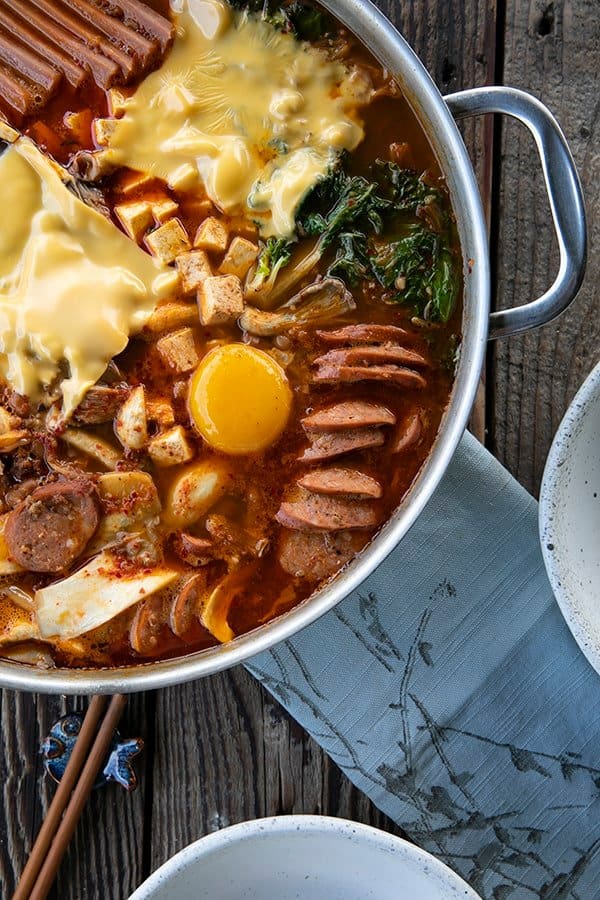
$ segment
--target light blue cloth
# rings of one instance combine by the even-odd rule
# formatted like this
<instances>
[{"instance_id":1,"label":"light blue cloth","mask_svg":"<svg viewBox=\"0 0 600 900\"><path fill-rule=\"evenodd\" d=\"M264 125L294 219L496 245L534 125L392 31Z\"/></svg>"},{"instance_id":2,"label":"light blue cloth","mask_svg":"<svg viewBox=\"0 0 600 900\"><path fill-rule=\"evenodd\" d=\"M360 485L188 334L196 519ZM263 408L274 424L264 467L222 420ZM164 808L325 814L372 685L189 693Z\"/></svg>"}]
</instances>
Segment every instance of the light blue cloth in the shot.
<instances>
[{"instance_id":1,"label":"light blue cloth","mask_svg":"<svg viewBox=\"0 0 600 900\"><path fill-rule=\"evenodd\" d=\"M316 740L354 783L418 843L463 875L486 900L600 898L600 680L578 649L559 612L546 576L538 542L536 503L472 436L466 434L445 477L423 514L399 546L357 592L291 640L251 660L248 668Z\"/></svg>"}]
</instances>

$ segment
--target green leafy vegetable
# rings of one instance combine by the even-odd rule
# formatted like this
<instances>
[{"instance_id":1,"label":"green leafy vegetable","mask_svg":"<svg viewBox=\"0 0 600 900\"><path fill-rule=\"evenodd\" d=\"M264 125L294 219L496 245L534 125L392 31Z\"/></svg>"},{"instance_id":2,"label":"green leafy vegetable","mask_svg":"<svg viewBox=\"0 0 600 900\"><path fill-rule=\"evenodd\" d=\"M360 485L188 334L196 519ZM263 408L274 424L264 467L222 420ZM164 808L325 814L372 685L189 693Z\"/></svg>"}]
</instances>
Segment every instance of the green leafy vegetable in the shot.
<instances>
[{"instance_id":1,"label":"green leafy vegetable","mask_svg":"<svg viewBox=\"0 0 600 900\"><path fill-rule=\"evenodd\" d=\"M414 224L409 226L405 235L399 239L379 245L376 252L370 257L371 269L382 286L389 290L394 289L393 299L398 302L406 302L414 305L422 317L444 322L448 321L456 301L458 286L453 256L443 236L432 231L422 224Z\"/></svg>"},{"instance_id":2,"label":"green leafy vegetable","mask_svg":"<svg viewBox=\"0 0 600 900\"><path fill-rule=\"evenodd\" d=\"M315 42L322 38L331 31L331 19L323 12L307 4L300 2L300 0L294 0L289 7L285 9L293 32L300 40Z\"/></svg>"},{"instance_id":3,"label":"green leafy vegetable","mask_svg":"<svg viewBox=\"0 0 600 900\"><path fill-rule=\"evenodd\" d=\"M369 259L366 249L364 235L359 232L350 233L346 232L339 235L338 242L339 246L333 263L329 266L327 274L340 278L348 285L353 286L370 277L371 272Z\"/></svg>"},{"instance_id":4,"label":"green leafy vegetable","mask_svg":"<svg viewBox=\"0 0 600 900\"><path fill-rule=\"evenodd\" d=\"M281 239L270 237L262 249L258 259L256 275L263 278L267 278L272 275L275 277L280 269L289 263L293 246L292 242Z\"/></svg>"},{"instance_id":5,"label":"green leafy vegetable","mask_svg":"<svg viewBox=\"0 0 600 900\"><path fill-rule=\"evenodd\" d=\"M319 181L306 197L297 213L296 223L301 235L320 236L323 252L341 232L360 231L364 234L371 232L378 234L382 231L384 224L383 216L390 206L389 202L376 195L377 184L359 176L349 176L340 168L335 168L328 177Z\"/></svg>"},{"instance_id":6,"label":"green leafy vegetable","mask_svg":"<svg viewBox=\"0 0 600 900\"><path fill-rule=\"evenodd\" d=\"M313 41L319 40L332 31L332 20L327 14L300 0L294 0L290 3L280 3L275 0L229 0L230 5L236 10L245 11L259 16L279 30L292 33L300 40Z\"/></svg>"}]
</instances>

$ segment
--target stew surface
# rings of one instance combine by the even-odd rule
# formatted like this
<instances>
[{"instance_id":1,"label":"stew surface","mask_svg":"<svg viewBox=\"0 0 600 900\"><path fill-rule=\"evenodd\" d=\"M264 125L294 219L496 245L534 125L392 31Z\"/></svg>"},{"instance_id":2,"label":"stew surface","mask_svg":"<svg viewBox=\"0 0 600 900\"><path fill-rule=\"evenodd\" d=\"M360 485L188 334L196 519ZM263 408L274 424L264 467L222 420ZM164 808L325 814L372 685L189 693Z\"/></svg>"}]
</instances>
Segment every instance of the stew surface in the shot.
<instances>
[{"instance_id":1,"label":"stew surface","mask_svg":"<svg viewBox=\"0 0 600 900\"><path fill-rule=\"evenodd\" d=\"M34 19L14 13L18 27L31 28L31 44L58 78L42 91L44 70L4 67L15 84L2 95L0 186L16 219L0 228L0 364L4 394L0 420L0 655L42 666L106 666L185 654L244 634L299 604L361 551L402 500L430 451L451 391L460 340L462 271L453 217L437 160L401 89L353 35L317 6L302 0L281 4L212 0L134 3L116 2L111 16L81 24L84 46L101 27L109 45L69 76L67 52L35 29Z\"/></svg>"}]
</instances>

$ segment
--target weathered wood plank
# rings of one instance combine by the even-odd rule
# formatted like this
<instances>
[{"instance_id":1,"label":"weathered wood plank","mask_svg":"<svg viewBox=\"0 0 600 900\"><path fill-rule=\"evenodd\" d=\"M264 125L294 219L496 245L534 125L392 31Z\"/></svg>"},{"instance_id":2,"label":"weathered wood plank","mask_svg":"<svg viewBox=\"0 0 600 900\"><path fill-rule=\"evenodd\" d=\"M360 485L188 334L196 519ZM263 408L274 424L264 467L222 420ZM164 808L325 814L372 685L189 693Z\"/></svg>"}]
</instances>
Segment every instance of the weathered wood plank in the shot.
<instances>
[{"instance_id":1,"label":"weathered wood plank","mask_svg":"<svg viewBox=\"0 0 600 900\"><path fill-rule=\"evenodd\" d=\"M537 492L550 443L563 414L584 377L600 357L600 159L600 101L598 95L598 71L600 67L600 19L597 0L574 0L552 3L545 0L507 0L504 82L530 90L547 103L561 122L582 176L590 230L590 255L586 282L575 303L556 323L527 335L500 341L495 348L493 365L494 397L490 419L491 449L529 491ZM499 245L498 291L502 306L518 305L541 294L557 270L558 256L539 168L532 142L523 129L511 123L505 126L502 147L501 238Z\"/></svg>"},{"instance_id":2,"label":"weathered wood plank","mask_svg":"<svg viewBox=\"0 0 600 900\"><path fill-rule=\"evenodd\" d=\"M218 828L249 818L286 813L319 813L347 817L398 832L361 793L357 791L328 757L241 668L197 683L158 692L156 710L156 747L154 760L152 818L146 823L150 846L147 862L152 870L188 842ZM401 4L394 0L382 0L380 6L395 22L426 63L444 94L465 87L493 82L496 65L496 0L454 0L450 3L430 0ZM487 210L490 216L492 123L476 119L465 124L464 135L477 170Z\"/></svg>"},{"instance_id":3,"label":"weathered wood plank","mask_svg":"<svg viewBox=\"0 0 600 900\"><path fill-rule=\"evenodd\" d=\"M0 896L9 898L13 892L43 818L54 793L54 785L44 773L40 745L55 720L68 711L88 706L86 701L2 691L1 701L0 779L4 788L0 811ZM118 786L110 786L92 794L59 872L56 885L50 896L54 900L79 900L83 897L105 897L111 900L124 900L142 879L144 809L147 781L144 775L145 764L143 756L135 767L141 780L140 789L130 796ZM146 697L141 695L130 700L122 724L124 735L142 735L146 730Z\"/></svg>"}]
</instances>

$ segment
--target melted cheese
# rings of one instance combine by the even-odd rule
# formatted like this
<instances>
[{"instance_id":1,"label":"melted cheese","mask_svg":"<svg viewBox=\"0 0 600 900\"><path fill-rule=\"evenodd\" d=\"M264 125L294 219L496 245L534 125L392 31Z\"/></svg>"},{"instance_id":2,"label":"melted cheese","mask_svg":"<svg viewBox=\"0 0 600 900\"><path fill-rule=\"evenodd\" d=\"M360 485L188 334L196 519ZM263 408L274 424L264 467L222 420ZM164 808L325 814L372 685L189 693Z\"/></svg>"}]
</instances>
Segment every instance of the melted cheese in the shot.
<instances>
[{"instance_id":1,"label":"melted cheese","mask_svg":"<svg viewBox=\"0 0 600 900\"><path fill-rule=\"evenodd\" d=\"M367 99L369 87L357 72L326 58L322 52L280 31L258 18L236 13L222 0L171 0L177 15L177 36L172 51L160 69L149 76L121 107L124 111L111 136L109 147L116 163L156 175L173 184L183 164L193 162L209 197L222 210L249 216L260 224L262 235L288 236L293 232L295 211L309 188L326 173L339 151L354 149L364 137L357 109Z\"/></svg>"},{"instance_id":2,"label":"melted cheese","mask_svg":"<svg viewBox=\"0 0 600 900\"><path fill-rule=\"evenodd\" d=\"M96 211L87 206L65 187L55 167L26 139L21 139L0 156L0 194L7 211L0 230L0 373L17 392L39 401L49 389L63 393L63 415L68 416L104 371L109 360L125 348L129 335L144 326L159 298L174 286L175 274L172 269L159 269L154 260Z\"/></svg>"}]
</instances>

